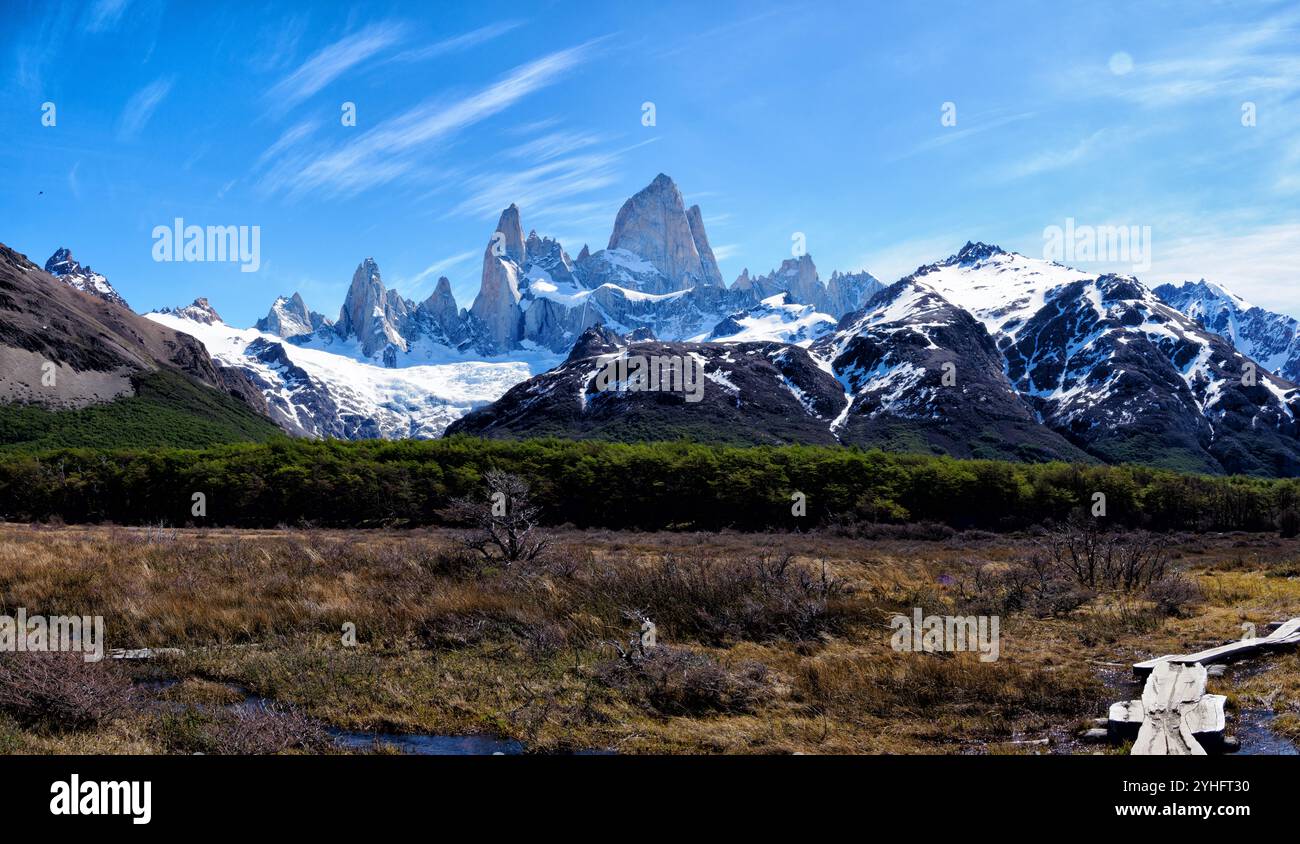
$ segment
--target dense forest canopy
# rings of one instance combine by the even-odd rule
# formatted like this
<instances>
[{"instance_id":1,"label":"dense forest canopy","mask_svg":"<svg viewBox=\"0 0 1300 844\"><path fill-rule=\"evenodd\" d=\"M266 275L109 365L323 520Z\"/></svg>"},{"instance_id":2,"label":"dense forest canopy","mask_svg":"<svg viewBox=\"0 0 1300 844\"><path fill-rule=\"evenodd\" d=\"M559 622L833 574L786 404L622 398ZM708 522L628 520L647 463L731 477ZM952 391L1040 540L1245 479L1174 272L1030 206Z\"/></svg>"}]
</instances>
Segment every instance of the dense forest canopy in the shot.
<instances>
[{"instance_id":1,"label":"dense forest canopy","mask_svg":"<svg viewBox=\"0 0 1300 844\"><path fill-rule=\"evenodd\" d=\"M1102 493L1106 520L1118 526L1171 530L1272 530L1295 522L1300 481L1193 475L1133 466L1007 463L829 447L721 447L682 442L634 444L557 440L495 441L457 437L431 441L320 441L277 439L264 443L217 446L201 450L158 449L130 451L61 450L0 457L0 518L17 521L113 522L123 524L362 527L442 524L441 511L457 496L485 496L482 473L498 467L526 478L549 523L621 529L742 530L798 530L844 521L859 523L939 522L960 529L1014 530L1092 511ZM194 493L203 493L207 515L194 516ZM796 493L803 493L804 515L796 515Z\"/></svg>"}]
</instances>

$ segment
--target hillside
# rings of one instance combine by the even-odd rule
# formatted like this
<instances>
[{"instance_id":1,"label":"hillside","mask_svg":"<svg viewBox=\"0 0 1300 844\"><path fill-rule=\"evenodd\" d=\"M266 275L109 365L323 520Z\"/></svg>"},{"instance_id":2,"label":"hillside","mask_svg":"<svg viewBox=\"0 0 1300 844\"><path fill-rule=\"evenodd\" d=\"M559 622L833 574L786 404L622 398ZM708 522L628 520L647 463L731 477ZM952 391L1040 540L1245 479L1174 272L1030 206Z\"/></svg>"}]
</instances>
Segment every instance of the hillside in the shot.
<instances>
[{"instance_id":1,"label":"hillside","mask_svg":"<svg viewBox=\"0 0 1300 844\"><path fill-rule=\"evenodd\" d=\"M50 448L87 447L103 448L177 446L197 447L238 441L264 441L280 431L267 416L267 403L254 385L239 371L217 365L197 339L136 315L122 303L101 275L94 286L74 284L72 271L58 277L41 269L26 257L0 243L0 449L30 451ZM73 264L69 255L54 268L64 270Z\"/></svg>"},{"instance_id":2,"label":"hillside","mask_svg":"<svg viewBox=\"0 0 1300 844\"><path fill-rule=\"evenodd\" d=\"M135 395L79 409L51 410L33 405L0 405L0 452L35 452L66 448L121 449L168 447L200 447L239 442L263 442L284 434L279 428L244 405L214 390L203 388L178 373L163 370L134 377Z\"/></svg>"}]
</instances>

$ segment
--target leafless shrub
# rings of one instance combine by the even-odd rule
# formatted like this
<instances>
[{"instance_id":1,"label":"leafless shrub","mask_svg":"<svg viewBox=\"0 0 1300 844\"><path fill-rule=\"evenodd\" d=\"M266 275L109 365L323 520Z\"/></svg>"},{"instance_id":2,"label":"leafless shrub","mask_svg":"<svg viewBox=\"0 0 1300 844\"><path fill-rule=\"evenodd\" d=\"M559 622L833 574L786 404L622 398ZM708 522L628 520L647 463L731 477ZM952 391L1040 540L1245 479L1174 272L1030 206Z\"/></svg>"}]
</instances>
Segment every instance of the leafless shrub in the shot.
<instances>
[{"instance_id":1,"label":"leafless shrub","mask_svg":"<svg viewBox=\"0 0 1300 844\"><path fill-rule=\"evenodd\" d=\"M1199 583L1185 576L1179 575L1169 575L1148 585L1145 596L1166 616L1180 616L1188 609L1204 601L1204 595Z\"/></svg>"},{"instance_id":2,"label":"leafless shrub","mask_svg":"<svg viewBox=\"0 0 1300 844\"><path fill-rule=\"evenodd\" d=\"M993 615L1027 612L1041 618L1067 615L1096 596L1095 592L1080 586L1042 554L1033 554L1027 558L1007 564L996 564L980 560L967 560L957 567L954 579L962 611Z\"/></svg>"},{"instance_id":3,"label":"leafless shrub","mask_svg":"<svg viewBox=\"0 0 1300 844\"><path fill-rule=\"evenodd\" d=\"M519 476L493 469L484 475L489 495L484 499L467 497L454 500L441 515L451 523L469 525L474 529L461 540L465 546L480 553L487 560L497 560L507 565L521 561L528 562L536 559L549 543L549 538L536 534L542 509L531 501L528 483Z\"/></svg>"},{"instance_id":4,"label":"leafless shrub","mask_svg":"<svg viewBox=\"0 0 1300 844\"><path fill-rule=\"evenodd\" d=\"M217 719L213 733L215 752L230 755L270 755L292 750L318 751L329 746L330 739L320 725L294 708L264 702L235 707L225 712Z\"/></svg>"},{"instance_id":5,"label":"leafless shrub","mask_svg":"<svg viewBox=\"0 0 1300 844\"><path fill-rule=\"evenodd\" d=\"M812 639L837 628L844 619L839 599L848 591L845 585L825 571L794 563L792 556L709 559L668 555L652 565L609 568L593 574L587 584L586 604L613 606L620 613L627 607L639 607L675 637L691 637L711 645L734 640L764 641L778 639L797 641Z\"/></svg>"},{"instance_id":6,"label":"leafless shrub","mask_svg":"<svg viewBox=\"0 0 1300 844\"><path fill-rule=\"evenodd\" d=\"M707 655L661 643L635 659L618 658L597 665L596 679L656 713L664 715L695 715L711 713L740 713L753 711L770 693L766 666L756 662L744 662L730 669Z\"/></svg>"},{"instance_id":7,"label":"leafless shrub","mask_svg":"<svg viewBox=\"0 0 1300 844\"><path fill-rule=\"evenodd\" d=\"M20 722L53 730L73 730L90 729L117 719L131 710L134 699L131 682L117 666L107 661L87 663L80 653L27 653L0 654L0 709L7 712Z\"/></svg>"},{"instance_id":8,"label":"leafless shrub","mask_svg":"<svg viewBox=\"0 0 1300 844\"><path fill-rule=\"evenodd\" d=\"M1054 567L1069 572L1076 582L1090 589L1109 589L1129 592L1141 590L1165 576L1167 564L1168 537L1143 531L1104 531L1096 521L1083 518L1072 518L1064 524L1050 531L1039 543L1040 549Z\"/></svg>"}]
</instances>

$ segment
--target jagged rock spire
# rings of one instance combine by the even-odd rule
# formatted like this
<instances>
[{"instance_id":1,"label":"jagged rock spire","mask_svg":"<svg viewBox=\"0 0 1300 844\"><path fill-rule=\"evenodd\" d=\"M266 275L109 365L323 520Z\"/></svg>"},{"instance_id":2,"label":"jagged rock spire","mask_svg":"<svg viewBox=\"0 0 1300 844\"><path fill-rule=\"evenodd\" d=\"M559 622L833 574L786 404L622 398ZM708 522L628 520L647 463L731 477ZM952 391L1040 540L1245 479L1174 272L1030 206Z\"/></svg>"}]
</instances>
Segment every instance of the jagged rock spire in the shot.
<instances>
[{"instance_id":1,"label":"jagged rock spire","mask_svg":"<svg viewBox=\"0 0 1300 844\"><path fill-rule=\"evenodd\" d=\"M713 282L716 266L707 268L680 192L671 178L661 172L650 184L624 203L617 215L608 248L612 250L624 250L648 262L661 272L665 278L660 289L644 291L654 293L664 293ZM698 223L698 232L703 237L703 225ZM714 264L710 249L707 259ZM707 250L707 238L703 243Z\"/></svg>"}]
</instances>

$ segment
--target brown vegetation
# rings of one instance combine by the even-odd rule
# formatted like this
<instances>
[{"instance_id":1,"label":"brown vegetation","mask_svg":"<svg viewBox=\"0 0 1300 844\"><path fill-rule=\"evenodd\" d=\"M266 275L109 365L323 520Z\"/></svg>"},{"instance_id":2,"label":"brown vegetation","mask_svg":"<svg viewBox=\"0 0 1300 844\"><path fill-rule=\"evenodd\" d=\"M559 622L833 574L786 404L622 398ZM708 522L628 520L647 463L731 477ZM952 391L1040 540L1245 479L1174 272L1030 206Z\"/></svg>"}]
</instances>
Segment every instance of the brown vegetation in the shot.
<instances>
[{"instance_id":1,"label":"brown vegetation","mask_svg":"<svg viewBox=\"0 0 1300 844\"><path fill-rule=\"evenodd\" d=\"M541 752L605 747L620 752L981 752L1022 737L1051 738L1055 750L1072 751L1075 728L1114 698L1112 665L1229 640L1246 620L1261 624L1300 613L1300 583L1292 573L1300 542L1256 535L1170 537L1160 566L1124 567L1127 551L1101 557L1091 586L1043 546L1050 538L963 534L865 539L831 532L795 535L557 532L550 550L530 561L466 551L457 531L209 531L5 526L0 529L0 601L8 611L104 615L109 647L178 647L182 654L76 669L95 683L4 684L6 670L37 671L28 654L0 660L0 749L12 752L333 752L322 729L500 734ZM974 654L898 653L890 648L889 618L915 608L930 614L998 614L1001 618L1001 659L982 663ZM1300 673L1293 660L1269 663L1269 706L1282 715L1300 716ZM611 642L627 642L632 617L654 620L659 641L637 659L622 658ZM131 693L136 703L123 711L116 694ZM1249 680L1240 693L1265 699Z\"/></svg>"}]
</instances>

